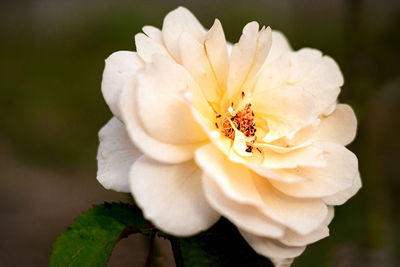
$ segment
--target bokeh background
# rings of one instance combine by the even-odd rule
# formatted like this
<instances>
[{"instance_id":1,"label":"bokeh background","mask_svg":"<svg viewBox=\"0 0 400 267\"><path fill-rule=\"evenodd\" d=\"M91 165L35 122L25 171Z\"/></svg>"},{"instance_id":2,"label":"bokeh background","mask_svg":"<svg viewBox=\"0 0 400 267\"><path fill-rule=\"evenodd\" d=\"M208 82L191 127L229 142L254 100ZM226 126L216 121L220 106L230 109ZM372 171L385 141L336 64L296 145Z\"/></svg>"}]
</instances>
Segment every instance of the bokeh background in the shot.
<instances>
[{"instance_id":1,"label":"bokeh background","mask_svg":"<svg viewBox=\"0 0 400 267\"><path fill-rule=\"evenodd\" d=\"M2 0L0 4L0 252L0 266L47 266L52 243L82 211L105 201L130 201L130 196L104 190L96 180L97 131L112 116L100 93L100 82L105 58L116 50L135 50L134 36L145 25L161 26L165 14L179 5L187 6L206 27L210 27L215 17L221 19L228 41L237 42L244 24L253 20L285 32L294 49L305 47L317 48L336 59L344 74L345 81L340 100L354 106L359 122L358 137L350 147L359 157L363 186L359 194L342 206L336 208L336 215L331 227L331 236L309 247L295 262L293 266L400 266L400 174L399 170L400 134L400 74L399 70L400 28L400 2L396 0L295 0L267 1L255 0L195 1L155 0L139 1L105 0ZM147 251L145 238L131 237L119 243L111 258L109 266L142 266ZM168 255L168 245L161 244L157 260L161 266L173 266L173 260Z\"/></svg>"}]
</instances>

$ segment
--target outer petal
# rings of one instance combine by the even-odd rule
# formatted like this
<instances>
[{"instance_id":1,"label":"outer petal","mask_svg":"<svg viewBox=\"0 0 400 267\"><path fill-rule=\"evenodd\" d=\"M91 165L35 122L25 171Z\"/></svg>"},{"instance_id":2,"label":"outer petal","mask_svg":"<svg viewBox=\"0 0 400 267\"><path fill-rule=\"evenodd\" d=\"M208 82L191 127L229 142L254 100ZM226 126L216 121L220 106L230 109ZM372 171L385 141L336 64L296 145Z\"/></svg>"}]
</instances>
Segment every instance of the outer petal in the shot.
<instances>
[{"instance_id":1,"label":"outer petal","mask_svg":"<svg viewBox=\"0 0 400 267\"><path fill-rule=\"evenodd\" d=\"M99 131L99 136L100 142L97 155L98 168L97 175L98 180L106 189L110 189L121 192L130 192L129 181L129 172L132 165L142 154L133 144L130 139L123 124L117 119L114 117Z\"/></svg>"},{"instance_id":2,"label":"outer petal","mask_svg":"<svg viewBox=\"0 0 400 267\"><path fill-rule=\"evenodd\" d=\"M183 32L186 32L190 34L198 41L202 43L206 32L204 28L191 12L185 8L179 6L178 8L168 13L164 20L162 30L163 39L166 46L169 51L176 60L180 62L180 51L178 42L180 37Z\"/></svg>"},{"instance_id":3,"label":"outer petal","mask_svg":"<svg viewBox=\"0 0 400 267\"><path fill-rule=\"evenodd\" d=\"M346 145L353 141L356 134L357 124L357 120L353 110L349 105L343 104L337 104L336 108L332 114L326 117L323 117L317 131L314 136L315 140L331 142Z\"/></svg>"},{"instance_id":4,"label":"outer petal","mask_svg":"<svg viewBox=\"0 0 400 267\"><path fill-rule=\"evenodd\" d=\"M136 49L139 56L146 62L152 62L153 56L153 55L158 54L160 54L167 57L170 57L168 52L161 42L159 43L151 38L142 33L140 33L135 35L135 39Z\"/></svg>"},{"instance_id":5,"label":"outer petal","mask_svg":"<svg viewBox=\"0 0 400 267\"><path fill-rule=\"evenodd\" d=\"M340 205L344 204L347 200L356 194L361 187L362 185L360 175L358 172L354 178L354 179L351 187L345 190L333 195L326 197L323 198L324 202L329 205Z\"/></svg>"},{"instance_id":6,"label":"outer petal","mask_svg":"<svg viewBox=\"0 0 400 267\"><path fill-rule=\"evenodd\" d=\"M236 164L229 161L225 155L212 145L208 145L200 148L196 151L195 157L196 161L206 174L216 182L226 196L232 200L242 204L253 205L268 217L281 224L287 226L297 232L303 234L309 233L317 228L325 218L327 213L327 207L320 199L309 199L293 198L283 194L278 191L265 179L253 173L246 167L240 164Z\"/></svg>"},{"instance_id":7,"label":"outer petal","mask_svg":"<svg viewBox=\"0 0 400 267\"><path fill-rule=\"evenodd\" d=\"M266 237L278 238L283 236L285 232L285 227L267 217L255 207L251 205L241 204L232 200L225 196L225 195L219 187L217 183L213 181L214 180L206 175L203 178L203 188L208 201L213 208L240 228L253 234Z\"/></svg>"},{"instance_id":8,"label":"outer petal","mask_svg":"<svg viewBox=\"0 0 400 267\"><path fill-rule=\"evenodd\" d=\"M144 26L142 29L145 34L154 41L160 44L163 44L163 39L161 30L155 27L151 26Z\"/></svg>"},{"instance_id":9,"label":"outer petal","mask_svg":"<svg viewBox=\"0 0 400 267\"><path fill-rule=\"evenodd\" d=\"M297 197L313 197L318 198L333 195L351 187L355 176L358 172L358 165L356 156L344 147L338 144L324 142L326 143L314 143L325 151L325 158L327 162L327 167L323 168L309 168L305 167L301 168L282 170L276 170L277 173L282 176L297 176L305 178L309 180L300 181L294 184L290 184L274 180L269 180L277 189L286 194Z\"/></svg>"},{"instance_id":10,"label":"outer petal","mask_svg":"<svg viewBox=\"0 0 400 267\"><path fill-rule=\"evenodd\" d=\"M121 119L121 114L119 108L119 101L122 90L125 84L143 65L142 61L136 52L124 51L119 51L110 55L105 61L105 68L103 73L103 77L101 85L101 89L105 100L113 114L117 117Z\"/></svg>"},{"instance_id":11,"label":"outer petal","mask_svg":"<svg viewBox=\"0 0 400 267\"><path fill-rule=\"evenodd\" d=\"M272 33L272 43L270 51L266 60L266 64L268 64L279 58L282 55L287 52L292 51L292 49L287 39L284 35L284 34L279 31L273 30Z\"/></svg>"},{"instance_id":12,"label":"outer petal","mask_svg":"<svg viewBox=\"0 0 400 267\"><path fill-rule=\"evenodd\" d=\"M168 163L180 163L188 160L192 158L195 150L198 147L202 144L180 145L175 145L162 142L151 135L146 131L141 120L138 115L137 104L138 99L136 89L136 79L132 79L125 85L121 99L121 112L130 138L141 151L150 157L156 160Z\"/></svg>"},{"instance_id":13,"label":"outer petal","mask_svg":"<svg viewBox=\"0 0 400 267\"><path fill-rule=\"evenodd\" d=\"M154 57L153 63L147 64L145 69L138 76L137 90L139 102L137 101L139 115L147 131L153 136L162 142L179 145L185 145L202 142L206 140L206 136L200 127L193 118L190 109L186 104L182 96L182 91L194 88L197 86L191 79L188 73L179 65L169 58L158 55Z\"/></svg>"},{"instance_id":14,"label":"outer petal","mask_svg":"<svg viewBox=\"0 0 400 267\"><path fill-rule=\"evenodd\" d=\"M240 229L239 229L241 234L244 238L256 252L266 257L273 258L283 259L288 258L293 258L299 256L305 250L305 246L288 246L281 243L273 239L265 238L254 235Z\"/></svg>"},{"instance_id":15,"label":"outer petal","mask_svg":"<svg viewBox=\"0 0 400 267\"><path fill-rule=\"evenodd\" d=\"M291 53L291 63L292 65L288 82L301 86L315 97L319 104L319 108L321 113L325 112L335 101L340 91L340 88L344 82L342 74L336 62L331 58L327 56L322 56L321 52L314 49L304 48L295 53Z\"/></svg>"},{"instance_id":16,"label":"outer petal","mask_svg":"<svg viewBox=\"0 0 400 267\"><path fill-rule=\"evenodd\" d=\"M279 241L283 244L289 246L305 246L309 244L313 243L326 237L329 236L329 230L327 226L329 225L333 218L334 214L334 210L332 206L328 206L328 214L325 220L320 227L309 234L305 235L301 235L297 233L290 230L286 231L285 235L283 237L279 238Z\"/></svg>"},{"instance_id":17,"label":"outer petal","mask_svg":"<svg viewBox=\"0 0 400 267\"><path fill-rule=\"evenodd\" d=\"M193 161L174 165L158 163L145 156L143 156L136 161L131 170L130 175L131 190L136 202L143 212L145 217L151 221L155 226L168 233L178 236L186 236L193 235L208 228L218 220L219 216L209 205L203 194L201 184L201 178L202 172Z\"/></svg>"}]
</instances>

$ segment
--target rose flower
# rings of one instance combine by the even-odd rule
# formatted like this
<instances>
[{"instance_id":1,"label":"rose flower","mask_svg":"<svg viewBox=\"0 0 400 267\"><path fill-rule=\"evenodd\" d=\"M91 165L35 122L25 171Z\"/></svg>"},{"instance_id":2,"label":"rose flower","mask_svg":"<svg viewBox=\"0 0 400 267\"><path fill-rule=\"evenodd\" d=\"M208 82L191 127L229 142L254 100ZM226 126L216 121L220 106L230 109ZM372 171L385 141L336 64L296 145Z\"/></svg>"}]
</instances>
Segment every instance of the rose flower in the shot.
<instances>
[{"instance_id":1,"label":"rose flower","mask_svg":"<svg viewBox=\"0 0 400 267\"><path fill-rule=\"evenodd\" d=\"M357 121L351 106L336 103L343 79L340 69L333 59L314 49L306 48L294 52L283 34L250 21L245 27L238 43L232 45L226 41L221 24L217 19L210 30L206 30L187 9L181 7L166 15L161 30L151 26L145 26L142 33L135 35L136 51L117 51L107 58L101 87L104 97L114 116L99 132L100 142L98 153L98 180L107 189L131 193L147 219L164 232L178 236L190 236L207 229L223 216L235 224L246 241L258 253L270 258L276 265L287 264L303 252L306 246L329 235L328 225L333 217L333 206L342 204L357 192L361 185L356 156L344 147L355 138Z\"/></svg>"}]
</instances>

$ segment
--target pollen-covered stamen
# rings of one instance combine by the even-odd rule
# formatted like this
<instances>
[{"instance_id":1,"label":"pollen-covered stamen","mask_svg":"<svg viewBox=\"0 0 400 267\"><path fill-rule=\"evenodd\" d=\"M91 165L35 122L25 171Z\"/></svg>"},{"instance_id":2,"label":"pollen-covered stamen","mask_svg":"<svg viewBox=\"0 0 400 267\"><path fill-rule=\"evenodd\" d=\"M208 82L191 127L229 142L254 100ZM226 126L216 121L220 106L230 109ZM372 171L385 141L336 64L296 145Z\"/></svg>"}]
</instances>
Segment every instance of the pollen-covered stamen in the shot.
<instances>
[{"instance_id":1,"label":"pollen-covered stamen","mask_svg":"<svg viewBox=\"0 0 400 267\"><path fill-rule=\"evenodd\" d=\"M255 132L256 134L255 122L255 118L254 113L251 108L251 104L249 102L244 108L244 109L236 112L231 110L227 112L224 116L218 115L217 114L217 118L221 118L221 130L224 135L229 138L233 140L235 139L235 131L234 127L241 132L252 141L246 143L247 147L246 152L252 152L253 147L251 146L255 143L256 139Z\"/></svg>"}]
</instances>

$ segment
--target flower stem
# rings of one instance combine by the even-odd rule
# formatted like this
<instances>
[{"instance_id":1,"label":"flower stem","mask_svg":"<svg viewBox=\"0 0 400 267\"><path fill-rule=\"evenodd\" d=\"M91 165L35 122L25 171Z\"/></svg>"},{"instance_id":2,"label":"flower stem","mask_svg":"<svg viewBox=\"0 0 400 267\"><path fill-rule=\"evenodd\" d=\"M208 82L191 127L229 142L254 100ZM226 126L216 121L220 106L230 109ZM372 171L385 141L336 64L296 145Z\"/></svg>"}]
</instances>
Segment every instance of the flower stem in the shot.
<instances>
[{"instance_id":1,"label":"flower stem","mask_svg":"<svg viewBox=\"0 0 400 267\"><path fill-rule=\"evenodd\" d=\"M157 231L158 230L154 229L151 231L150 240L150 244L148 254L146 260L145 267L150 267L154 249L155 238Z\"/></svg>"}]
</instances>

